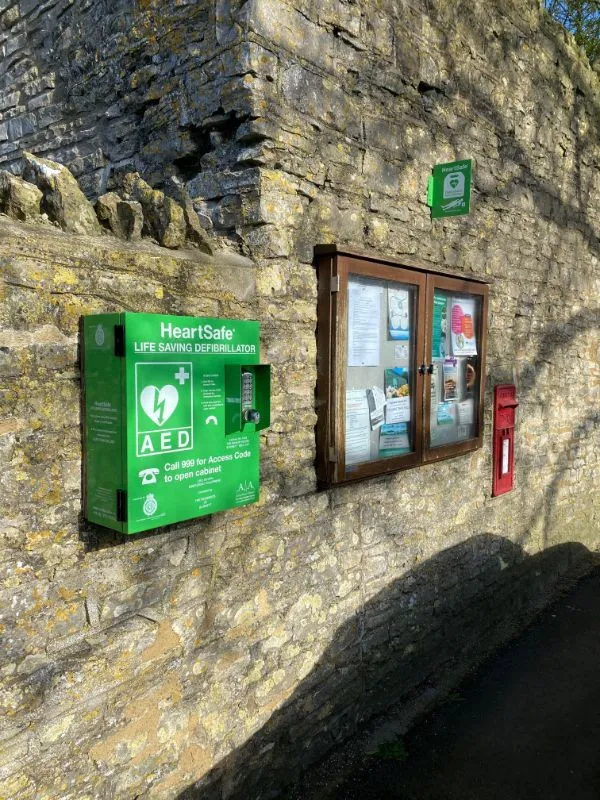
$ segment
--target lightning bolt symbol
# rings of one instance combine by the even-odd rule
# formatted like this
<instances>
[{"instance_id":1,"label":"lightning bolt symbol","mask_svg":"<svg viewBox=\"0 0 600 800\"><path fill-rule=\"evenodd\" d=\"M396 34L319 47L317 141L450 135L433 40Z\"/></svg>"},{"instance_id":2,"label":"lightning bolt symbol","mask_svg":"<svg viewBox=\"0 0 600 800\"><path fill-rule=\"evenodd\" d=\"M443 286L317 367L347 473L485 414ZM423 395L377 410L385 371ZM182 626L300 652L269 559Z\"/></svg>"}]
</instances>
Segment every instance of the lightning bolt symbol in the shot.
<instances>
[{"instance_id":1,"label":"lightning bolt symbol","mask_svg":"<svg viewBox=\"0 0 600 800\"><path fill-rule=\"evenodd\" d=\"M158 395L155 404L154 409L158 416L158 425L162 424L164 415L165 408L166 398L161 399L163 400L158 400Z\"/></svg>"}]
</instances>

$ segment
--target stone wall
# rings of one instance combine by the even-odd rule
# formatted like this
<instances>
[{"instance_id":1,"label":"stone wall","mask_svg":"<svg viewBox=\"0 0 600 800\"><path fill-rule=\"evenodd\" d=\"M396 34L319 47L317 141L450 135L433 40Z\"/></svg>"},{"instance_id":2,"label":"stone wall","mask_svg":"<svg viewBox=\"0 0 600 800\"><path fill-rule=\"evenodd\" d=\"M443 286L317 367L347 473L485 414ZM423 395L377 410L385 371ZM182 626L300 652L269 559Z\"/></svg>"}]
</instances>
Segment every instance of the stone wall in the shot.
<instances>
[{"instance_id":1,"label":"stone wall","mask_svg":"<svg viewBox=\"0 0 600 800\"><path fill-rule=\"evenodd\" d=\"M108 186L115 170L135 164L153 184L177 173L218 229L254 257L253 269L228 259L86 238L3 220L0 235L0 414L2 553L3 716L0 797L26 799L250 797L288 795L281 787L377 711L397 701L408 721L527 621L567 575L584 568L600 545L598 483L600 155L600 84L579 50L528 0L473 4L379 1L161 3L146 2L2 4L6 42L19 41L6 120L31 117L31 128L6 128L5 163L19 172L21 145L70 164L91 196ZM263 435L261 503L128 541L85 525L80 513L78 321L81 314L118 309L259 319L263 360L273 363L272 427ZM316 285L311 248L329 240L487 277L491 283L485 444L471 455L326 492L317 492L314 471ZM494 384L515 379L519 394L515 491L491 499L491 392ZM424 199L431 165L457 157L475 158L472 215L431 223ZM173 109L183 96L197 104L190 120ZM54 87L34 87L58 69L67 70ZM47 91L57 92L29 110L25 101ZM108 148L121 124L123 152ZM57 117L45 127L39 117L46 107ZM140 94L130 82L139 70Z\"/></svg>"},{"instance_id":2,"label":"stone wall","mask_svg":"<svg viewBox=\"0 0 600 800\"><path fill-rule=\"evenodd\" d=\"M110 188L115 171L140 171L154 184L170 174L185 178L198 171L203 154L210 153L215 165L228 163L228 142L252 139L239 130L249 111L237 97L248 95L242 63L247 56L241 40L235 36L221 0L117 0L5 0L0 5L0 44L4 68L0 80L0 166L20 172L20 150L25 149L68 165L89 196L97 196Z\"/></svg>"}]
</instances>

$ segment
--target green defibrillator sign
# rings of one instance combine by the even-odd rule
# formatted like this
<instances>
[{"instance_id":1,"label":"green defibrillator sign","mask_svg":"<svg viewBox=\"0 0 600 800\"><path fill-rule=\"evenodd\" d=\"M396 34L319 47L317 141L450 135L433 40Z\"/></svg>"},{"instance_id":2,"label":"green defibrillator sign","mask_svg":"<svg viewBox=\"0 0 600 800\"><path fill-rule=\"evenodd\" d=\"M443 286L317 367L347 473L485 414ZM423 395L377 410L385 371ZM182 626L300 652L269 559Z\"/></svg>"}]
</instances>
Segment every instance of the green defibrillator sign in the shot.
<instances>
[{"instance_id":1,"label":"green defibrillator sign","mask_svg":"<svg viewBox=\"0 0 600 800\"><path fill-rule=\"evenodd\" d=\"M259 326L257 322L130 313L87 316L83 323L83 366L85 429L85 516L89 521L126 533L134 533L258 501L259 492L259 431L270 424L270 367L259 364Z\"/></svg>"},{"instance_id":2,"label":"green defibrillator sign","mask_svg":"<svg viewBox=\"0 0 600 800\"><path fill-rule=\"evenodd\" d=\"M472 160L468 159L449 163L434 165L433 174L429 177L428 190L428 204L431 208L431 219L468 214L470 210L471 178L472 172Z\"/></svg>"}]
</instances>

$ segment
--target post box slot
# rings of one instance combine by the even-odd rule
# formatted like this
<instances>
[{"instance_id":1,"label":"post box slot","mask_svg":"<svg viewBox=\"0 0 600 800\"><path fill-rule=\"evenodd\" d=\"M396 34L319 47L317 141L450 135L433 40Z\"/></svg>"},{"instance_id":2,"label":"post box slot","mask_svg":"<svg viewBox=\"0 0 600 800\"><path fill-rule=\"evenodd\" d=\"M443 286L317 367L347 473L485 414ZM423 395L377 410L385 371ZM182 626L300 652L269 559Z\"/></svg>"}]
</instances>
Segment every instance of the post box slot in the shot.
<instances>
[{"instance_id":1,"label":"post box slot","mask_svg":"<svg viewBox=\"0 0 600 800\"><path fill-rule=\"evenodd\" d=\"M493 482L492 495L497 496L511 490L514 485L514 444L516 413L516 409L519 405L516 399L516 387L512 385L495 386L494 397L494 427L493 450Z\"/></svg>"}]
</instances>

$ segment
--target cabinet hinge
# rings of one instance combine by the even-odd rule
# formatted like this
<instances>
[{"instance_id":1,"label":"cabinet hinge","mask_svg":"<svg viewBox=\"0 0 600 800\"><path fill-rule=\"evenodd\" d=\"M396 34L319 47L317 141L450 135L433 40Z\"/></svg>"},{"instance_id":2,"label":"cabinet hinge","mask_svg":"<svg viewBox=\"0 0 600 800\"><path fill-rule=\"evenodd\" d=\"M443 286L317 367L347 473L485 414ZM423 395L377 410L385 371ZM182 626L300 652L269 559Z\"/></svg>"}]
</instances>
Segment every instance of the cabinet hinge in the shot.
<instances>
[{"instance_id":1,"label":"cabinet hinge","mask_svg":"<svg viewBox=\"0 0 600 800\"><path fill-rule=\"evenodd\" d=\"M114 325L114 352L115 356L120 357L125 357L125 333L123 325Z\"/></svg>"},{"instance_id":2,"label":"cabinet hinge","mask_svg":"<svg viewBox=\"0 0 600 800\"><path fill-rule=\"evenodd\" d=\"M116 492L116 518L118 522L127 522L127 494L126 490L118 489Z\"/></svg>"},{"instance_id":3,"label":"cabinet hinge","mask_svg":"<svg viewBox=\"0 0 600 800\"><path fill-rule=\"evenodd\" d=\"M339 275L336 275L331 277L331 293L339 292L340 288L340 280Z\"/></svg>"}]
</instances>

